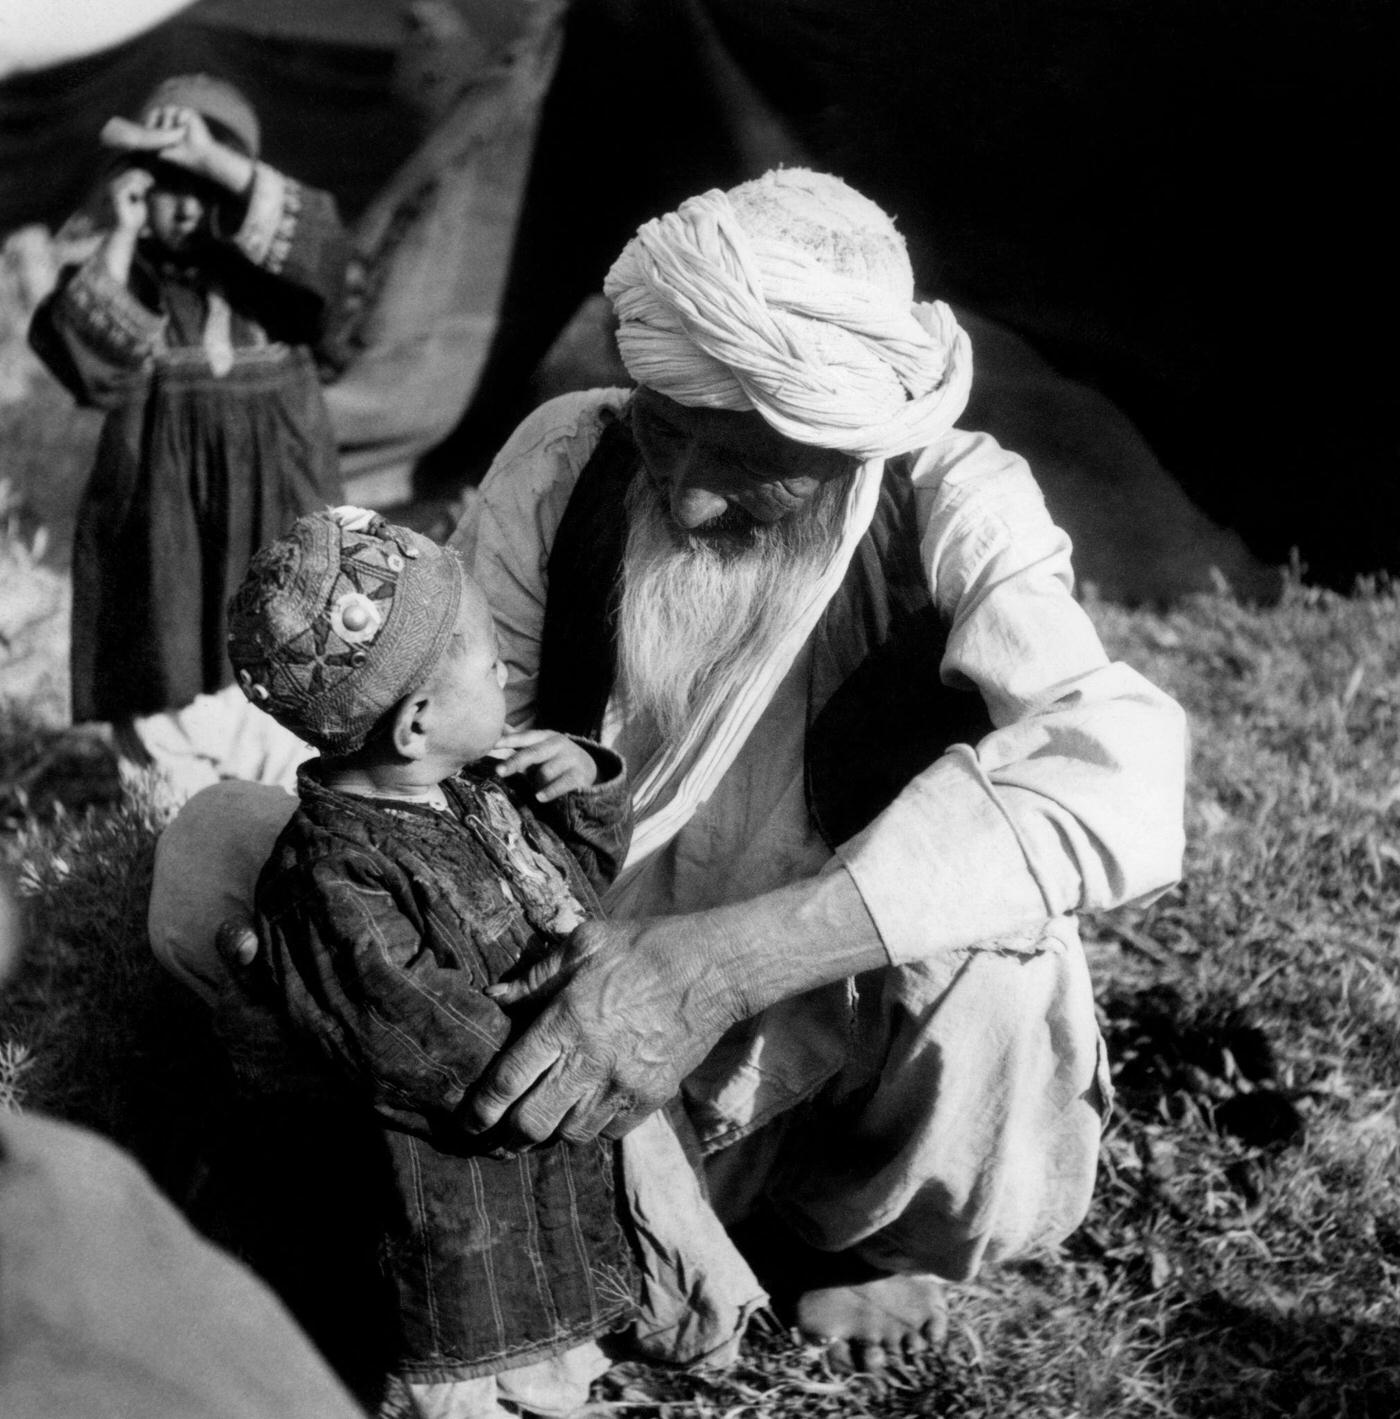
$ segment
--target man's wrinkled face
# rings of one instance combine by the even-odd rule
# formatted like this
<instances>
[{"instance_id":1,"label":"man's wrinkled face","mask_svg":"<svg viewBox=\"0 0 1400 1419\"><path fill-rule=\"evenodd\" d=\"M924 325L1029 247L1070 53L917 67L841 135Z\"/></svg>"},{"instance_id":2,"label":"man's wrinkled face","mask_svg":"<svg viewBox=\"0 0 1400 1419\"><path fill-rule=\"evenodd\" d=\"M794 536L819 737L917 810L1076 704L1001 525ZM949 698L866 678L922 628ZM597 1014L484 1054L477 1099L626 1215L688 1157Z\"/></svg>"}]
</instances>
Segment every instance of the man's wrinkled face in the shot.
<instances>
[{"instance_id":1,"label":"man's wrinkled face","mask_svg":"<svg viewBox=\"0 0 1400 1419\"><path fill-rule=\"evenodd\" d=\"M780 522L806 506L818 488L828 480L853 474L859 461L846 454L798 443L779 435L757 412L690 408L643 387L633 396L632 429L648 475L666 498L673 521L685 533L707 538L746 540L760 527Z\"/></svg>"}]
</instances>

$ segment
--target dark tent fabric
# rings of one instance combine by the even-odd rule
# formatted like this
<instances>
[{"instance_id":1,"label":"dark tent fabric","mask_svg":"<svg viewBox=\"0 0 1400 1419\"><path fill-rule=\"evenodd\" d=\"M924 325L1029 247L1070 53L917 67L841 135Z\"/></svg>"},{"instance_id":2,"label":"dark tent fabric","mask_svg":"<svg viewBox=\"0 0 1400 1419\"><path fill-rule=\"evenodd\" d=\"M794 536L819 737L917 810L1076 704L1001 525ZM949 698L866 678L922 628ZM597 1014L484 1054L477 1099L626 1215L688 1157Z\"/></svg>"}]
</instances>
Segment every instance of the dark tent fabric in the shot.
<instances>
[{"instance_id":1,"label":"dark tent fabric","mask_svg":"<svg viewBox=\"0 0 1400 1419\"><path fill-rule=\"evenodd\" d=\"M1171 473L1215 520L1240 529L1269 562L1284 563L1296 546L1316 577L1345 585L1359 572L1400 565L1400 487L1393 430L1396 300L1389 194L1396 115L1394 6L1387 0L1294 0L1187 7L1174 0L929 0L767 0L575 0L558 77L544 112L504 336L522 343L499 380L489 371L466 431L490 443L519 366L640 221L696 190L741 179L752 162L722 86L695 64L708 32L756 96L781 117L794 154L840 173L895 214L911 243L922 286L1015 329L1064 373L1103 392L1135 421Z\"/></svg>"},{"instance_id":2,"label":"dark tent fabric","mask_svg":"<svg viewBox=\"0 0 1400 1419\"><path fill-rule=\"evenodd\" d=\"M1358 572L1400 567L1400 489L1393 432L1395 290L1386 175L1393 164L1395 7L1386 0L1245 0L1230 6L1182 6L1178 0L861 0L572 0L563 53L543 114L492 351L463 422L431 464L447 480L482 464L529 400L529 373L639 222L706 186L730 184L781 158L836 170L893 212L910 240L921 284L1019 334L1057 369L1126 412L1171 474L1216 521L1240 530L1267 562L1282 563L1296 546L1315 577L1345 586ZM0 221L59 218L92 178L91 136L109 112L135 103L154 73L213 60L250 91L266 118L269 158L335 191L353 215L422 132L391 84L393 54L382 45L229 30L236 0L207 1L118 52L0 85L0 158L7 172ZM244 13L289 15L299 9L259 0Z\"/></svg>"}]
</instances>

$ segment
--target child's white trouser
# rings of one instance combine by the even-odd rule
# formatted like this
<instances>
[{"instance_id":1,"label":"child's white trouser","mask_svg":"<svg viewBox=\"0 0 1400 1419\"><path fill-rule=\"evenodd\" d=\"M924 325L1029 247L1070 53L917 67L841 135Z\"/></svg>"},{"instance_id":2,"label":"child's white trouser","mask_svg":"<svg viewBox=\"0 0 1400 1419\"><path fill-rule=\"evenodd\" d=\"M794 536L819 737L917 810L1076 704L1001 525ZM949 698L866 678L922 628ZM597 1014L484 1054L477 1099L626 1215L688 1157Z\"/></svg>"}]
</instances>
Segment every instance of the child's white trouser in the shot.
<instances>
[{"instance_id":1,"label":"child's white trouser","mask_svg":"<svg viewBox=\"0 0 1400 1419\"><path fill-rule=\"evenodd\" d=\"M172 813L199 790L222 780L234 779L275 786L294 792L296 768L316 752L244 697L238 686L229 686L212 695L201 695L183 708L119 721L112 726L123 777L150 787L160 808Z\"/></svg>"},{"instance_id":2,"label":"child's white trouser","mask_svg":"<svg viewBox=\"0 0 1400 1419\"><path fill-rule=\"evenodd\" d=\"M546 1416L568 1416L586 1405L592 1381L608 1370L609 1362L597 1344L589 1342L558 1355L526 1366L465 1380L440 1383L409 1383L408 1387L418 1419L505 1419L519 1411ZM516 1409L503 1408L501 1399L511 1403Z\"/></svg>"}]
</instances>

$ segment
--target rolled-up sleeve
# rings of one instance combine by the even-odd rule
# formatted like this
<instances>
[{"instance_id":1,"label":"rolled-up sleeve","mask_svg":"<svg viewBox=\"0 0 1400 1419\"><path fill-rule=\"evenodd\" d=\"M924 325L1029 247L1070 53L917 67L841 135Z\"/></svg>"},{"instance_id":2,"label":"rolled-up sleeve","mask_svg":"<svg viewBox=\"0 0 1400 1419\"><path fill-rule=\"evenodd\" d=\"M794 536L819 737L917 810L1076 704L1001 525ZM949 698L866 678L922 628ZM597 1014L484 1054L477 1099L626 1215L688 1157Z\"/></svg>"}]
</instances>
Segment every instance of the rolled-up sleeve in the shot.
<instances>
[{"instance_id":1,"label":"rolled-up sleeve","mask_svg":"<svg viewBox=\"0 0 1400 1419\"><path fill-rule=\"evenodd\" d=\"M99 251L82 264L64 269L54 292L37 308L30 329L30 345L81 405L110 409L138 395L145 388L154 357L165 348L167 319L143 305L125 285L110 276Z\"/></svg>"},{"instance_id":2,"label":"rolled-up sleeve","mask_svg":"<svg viewBox=\"0 0 1400 1419\"><path fill-rule=\"evenodd\" d=\"M342 297L352 249L332 195L291 178L261 162L255 164L252 185L243 199L229 199L237 224L226 235L229 243L271 283L269 300L285 338L319 346ZM215 227L223 234L226 215Z\"/></svg>"},{"instance_id":3,"label":"rolled-up sleeve","mask_svg":"<svg viewBox=\"0 0 1400 1419\"><path fill-rule=\"evenodd\" d=\"M1186 739L1185 717L1175 702L1126 665L1109 662L1088 615L1074 599L1069 540L1050 518L1026 464L984 435L956 434L924 455L915 469L924 561L939 609L951 627L941 669L945 681L978 690L987 704L995 730L978 744L957 746L912 781L888 809L839 851L895 963L1018 934L1061 914L1147 900L1176 882L1181 870Z\"/></svg>"}]
</instances>

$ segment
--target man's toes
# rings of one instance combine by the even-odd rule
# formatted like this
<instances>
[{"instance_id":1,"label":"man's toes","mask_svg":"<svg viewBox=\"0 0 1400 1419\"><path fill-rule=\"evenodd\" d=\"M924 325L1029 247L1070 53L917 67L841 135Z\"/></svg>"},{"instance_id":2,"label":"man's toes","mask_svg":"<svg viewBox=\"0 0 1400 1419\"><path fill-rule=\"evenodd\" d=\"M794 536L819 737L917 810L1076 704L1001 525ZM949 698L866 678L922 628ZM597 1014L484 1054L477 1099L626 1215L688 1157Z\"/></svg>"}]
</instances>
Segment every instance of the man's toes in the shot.
<instances>
[{"instance_id":1,"label":"man's toes","mask_svg":"<svg viewBox=\"0 0 1400 1419\"><path fill-rule=\"evenodd\" d=\"M832 1370L880 1372L892 1364L909 1363L946 1339L948 1326L946 1288L931 1276L915 1274L884 1274L859 1283L815 1288L800 1295L796 1308L797 1325L806 1337L824 1346Z\"/></svg>"},{"instance_id":2,"label":"man's toes","mask_svg":"<svg viewBox=\"0 0 1400 1419\"><path fill-rule=\"evenodd\" d=\"M920 1329L907 1331L901 1338L901 1348L906 1359L914 1359L927 1351L937 1342L926 1333L929 1328L929 1323Z\"/></svg>"},{"instance_id":3,"label":"man's toes","mask_svg":"<svg viewBox=\"0 0 1400 1419\"><path fill-rule=\"evenodd\" d=\"M857 1347L855 1353L857 1368L866 1373L879 1374L885 1370L890 1360L890 1352L886 1345L877 1339Z\"/></svg>"},{"instance_id":4,"label":"man's toes","mask_svg":"<svg viewBox=\"0 0 1400 1419\"><path fill-rule=\"evenodd\" d=\"M879 1374L887 1368L892 1358L892 1352L884 1343L856 1338L838 1338L828 1342L826 1350L827 1363L834 1372L842 1374L866 1373Z\"/></svg>"},{"instance_id":5,"label":"man's toes","mask_svg":"<svg viewBox=\"0 0 1400 1419\"><path fill-rule=\"evenodd\" d=\"M851 1373L857 1368L853 1360L850 1343L844 1338L836 1338L827 1342L826 1351L827 1362L832 1370L838 1373Z\"/></svg>"}]
</instances>

